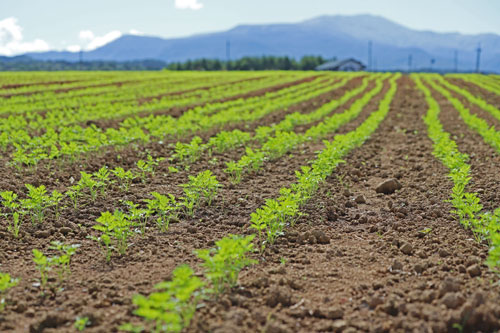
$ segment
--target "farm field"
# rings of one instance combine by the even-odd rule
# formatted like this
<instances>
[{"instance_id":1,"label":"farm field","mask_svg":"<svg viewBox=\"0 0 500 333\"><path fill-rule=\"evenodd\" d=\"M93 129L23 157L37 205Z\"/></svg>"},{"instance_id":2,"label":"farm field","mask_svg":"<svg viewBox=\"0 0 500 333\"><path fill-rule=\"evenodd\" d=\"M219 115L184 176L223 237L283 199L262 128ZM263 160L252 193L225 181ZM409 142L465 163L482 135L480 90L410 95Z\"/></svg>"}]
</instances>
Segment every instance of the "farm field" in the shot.
<instances>
[{"instance_id":1,"label":"farm field","mask_svg":"<svg viewBox=\"0 0 500 333\"><path fill-rule=\"evenodd\" d=\"M500 123L500 79L496 76L469 74L429 74L294 72L162 72L65 72L0 74L0 168L0 332L409 332L497 332L500 328Z\"/></svg>"}]
</instances>

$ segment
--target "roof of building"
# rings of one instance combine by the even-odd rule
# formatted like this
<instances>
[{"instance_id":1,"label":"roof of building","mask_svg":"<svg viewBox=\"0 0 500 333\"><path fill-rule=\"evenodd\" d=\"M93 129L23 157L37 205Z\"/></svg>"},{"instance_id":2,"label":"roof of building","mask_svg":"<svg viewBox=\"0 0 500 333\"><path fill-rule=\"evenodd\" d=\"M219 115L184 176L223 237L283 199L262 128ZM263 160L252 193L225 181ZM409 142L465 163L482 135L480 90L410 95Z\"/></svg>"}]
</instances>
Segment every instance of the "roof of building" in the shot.
<instances>
[{"instance_id":1,"label":"roof of building","mask_svg":"<svg viewBox=\"0 0 500 333\"><path fill-rule=\"evenodd\" d=\"M365 67L361 62L355 59L351 58L347 58L347 59L332 61L323 64L317 67L316 66L316 70L322 70L335 69L339 68L343 65L350 62L353 62L359 65L363 68Z\"/></svg>"}]
</instances>

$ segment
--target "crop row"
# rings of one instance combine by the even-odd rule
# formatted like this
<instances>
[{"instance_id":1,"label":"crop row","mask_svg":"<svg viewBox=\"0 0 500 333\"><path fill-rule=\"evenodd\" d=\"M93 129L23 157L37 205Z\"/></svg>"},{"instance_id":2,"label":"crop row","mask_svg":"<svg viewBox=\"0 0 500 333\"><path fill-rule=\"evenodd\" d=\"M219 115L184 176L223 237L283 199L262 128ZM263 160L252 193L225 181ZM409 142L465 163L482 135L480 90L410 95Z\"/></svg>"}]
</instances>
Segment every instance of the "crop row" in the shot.
<instances>
[{"instance_id":1,"label":"crop row","mask_svg":"<svg viewBox=\"0 0 500 333\"><path fill-rule=\"evenodd\" d=\"M498 120L500 120L500 110L493 105L489 104L485 100L481 98L476 96L465 89L459 87L450 83L446 80L440 76L431 76L434 78L442 85L449 89L466 98L467 101L478 106L488 112L494 117Z\"/></svg>"},{"instance_id":2,"label":"crop row","mask_svg":"<svg viewBox=\"0 0 500 333\"><path fill-rule=\"evenodd\" d=\"M163 138L171 136L186 136L197 131L223 126L225 124L246 121L254 121L272 112L312 98L330 90L329 85L323 86L323 82L311 82L289 87L276 92L267 94L265 98L251 98L211 104L189 110L177 118L167 115L128 118L119 125L118 129L110 128L104 130L93 126L84 128L75 125L63 128L58 132L49 128L46 133L40 136L33 137L18 131L13 135L2 135L1 143L5 148L12 140L16 149L12 155L12 159L15 164L36 165L39 160L58 158L68 156L73 159L83 153L96 150L106 146L116 146L125 145L134 141L147 142L152 138Z\"/></svg>"},{"instance_id":3,"label":"crop row","mask_svg":"<svg viewBox=\"0 0 500 333\"><path fill-rule=\"evenodd\" d=\"M490 145L500 154L500 132L497 131L494 126L489 126L487 122L483 119L471 113L469 109L467 108L445 88L437 84L431 80L427 80L430 86L437 91L447 98L459 113L460 116L467 125L474 130L483 137L484 141Z\"/></svg>"},{"instance_id":4,"label":"crop row","mask_svg":"<svg viewBox=\"0 0 500 333\"><path fill-rule=\"evenodd\" d=\"M341 113L328 117L302 134L297 134L293 132L293 128L286 128L282 127L276 131L274 136L268 135L261 148L254 150L247 148L246 154L237 161L226 162L228 168L224 171L229 174L234 183L238 183L243 175L248 172L257 170L264 161L271 160L276 160L299 145L311 141L316 141L321 139L326 135L335 131L341 126L357 117L361 112L366 104L370 102L372 98L382 90L383 84L383 79L389 75L377 79L375 87L360 97L356 99L349 109ZM365 90L368 84L368 80L365 80L361 86L345 93L341 98L328 103L311 113L305 115L301 114L295 118L297 125L304 125L323 118L341 105L345 103Z\"/></svg>"},{"instance_id":5,"label":"crop row","mask_svg":"<svg viewBox=\"0 0 500 333\"><path fill-rule=\"evenodd\" d=\"M179 278L178 274L174 274L173 280L169 282L163 282L155 287L161 291L152 293L149 297L139 296L134 297L134 303L137 307L135 314L144 318L156 332L178 332L188 325L198 302L213 293L217 295L220 291L220 282L226 281L227 287L237 282L238 273L243 267L253 263L245 254L253 249L247 246L249 241L257 236L259 243L258 249L262 250L265 245L270 243L283 232L284 227L288 223L292 224L300 208L315 191L321 182L342 162L341 158L351 150L361 145L376 129L389 110L390 103L396 90L395 80L399 77L395 75L390 82L391 86L388 92L381 102L377 111L371 114L365 122L355 130L344 135L339 135L331 142L325 142L326 147L312 163L312 167L303 167L302 172L296 171L297 182L289 188L281 188L281 196L276 200L267 200L266 205L259 209L251 216L252 228L256 230L257 235L243 236L228 236L217 242L215 249L198 251L197 255L203 259L204 279L209 283L206 288L202 281L196 280L196 288L185 290L180 298L177 286L195 284L190 281L193 271L183 265L178 268L173 272L179 270L189 272L185 278ZM120 328L132 331L138 327L127 324ZM171 303L176 304L182 304L182 306L164 306ZM223 246L229 242L230 246ZM171 301L165 303L166 298Z\"/></svg>"},{"instance_id":6,"label":"crop row","mask_svg":"<svg viewBox=\"0 0 500 333\"><path fill-rule=\"evenodd\" d=\"M136 314L143 317L153 325L148 328L155 330L176 332L188 325L200 299L214 297L237 283L238 273L244 267L256 262L247 256L253 251L252 241L256 235L245 236L230 235L216 242L216 248L196 251L196 255L202 260L201 268L204 278L196 277L192 269L183 264L174 270L171 281L160 283L154 287L158 290L147 297L139 295L133 298L137 307ZM156 225L161 229L168 228L169 221L176 218L176 214L191 214L193 208L199 207L201 203L211 204L220 185L210 172L206 171L190 177L187 184L182 185L184 196L179 198L152 192L152 199L145 199L146 208L141 209L134 203L127 203L129 208L128 212L103 212L94 227L100 235L94 238L102 247L106 258L110 258L110 252L124 253L128 243L127 239L137 232L141 233L144 217L154 216ZM297 210L307 199L305 194L312 195L315 189L333 170L340 161L341 157L357 146L361 145L376 128L388 112L390 102L395 92L397 75L390 80L390 89L375 112L357 129L344 135L336 136L317 157L309 171L303 167L302 172L297 172L297 183L289 189L283 188L281 192L282 196L276 201L283 205L282 198L295 203ZM50 194L46 193L43 187L29 187L26 199L19 200L13 192L2 192L4 198L2 202L13 227L16 214L31 216L32 223L40 223L44 218L45 211L50 208L55 215L58 210L56 202L60 202L60 196L55 190ZM95 201L98 195L103 195L114 180L125 190L131 177L143 177L141 173L134 173L118 168L109 171L105 167L92 175L82 173L80 181L65 193L67 197L87 195ZM48 280L47 275L54 270L63 279L70 267L70 260L76 249L73 245L52 244L51 249L58 252L57 256L49 257L39 251L33 250L34 262L38 267L42 289ZM150 158L137 165L144 174L152 174L159 160ZM131 324L124 324L121 329L136 330ZM9 277L8 279L13 286L18 281Z\"/></svg>"},{"instance_id":7,"label":"crop row","mask_svg":"<svg viewBox=\"0 0 500 333\"><path fill-rule=\"evenodd\" d=\"M177 161L189 164L195 162L203 151L209 150L211 154L214 150L219 153L247 144L251 140L267 147L271 147L271 143L277 136L283 138L287 133L291 137L298 137L295 133L287 131L293 131L296 126L302 125L306 125L316 120L320 120L339 106L345 103L354 96L365 90L371 80L375 79L377 76L364 78L360 86L347 91L343 96L338 99L329 102L323 105L314 111L309 113L296 112L286 115L284 119L278 123L267 126L259 126L255 131L255 135L249 132L243 132L239 130L219 132L216 136L210 138L206 143L202 143L201 138L196 137L188 144L178 142L175 147L175 153L172 157ZM247 148L247 156L252 154L252 158L248 158L246 166L253 165L253 171L257 171L267 158L260 150L253 152L252 148ZM288 147L283 153L290 150L292 142L282 139L280 143L275 141L274 147L284 149ZM331 86L332 91L344 86L350 78L347 78ZM242 171L241 164L232 161L228 163L228 170L231 165ZM228 172L232 174L236 169ZM277 133L274 137L272 133Z\"/></svg>"},{"instance_id":8,"label":"crop row","mask_svg":"<svg viewBox=\"0 0 500 333\"><path fill-rule=\"evenodd\" d=\"M471 167L468 163L469 155L459 152L456 142L450 138L451 134L445 131L439 119L440 108L438 103L432 96L432 92L421 82L421 76L414 75L413 78L417 86L424 94L429 108L424 119L428 129L428 135L433 142L433 154L450 170L448 175L454 184L451 195L450 201L454 208L452 212L457 215L461 224L466 228L470 228L478 241L486 240L490 246L489 257L487 262L491 269L498 270L500 267L500 209L497 209L493 212L484 212L477 193L468 192L466 188L471 179L470 172Z\"/></svg>"},{"instance_id":9,"label":"crop row","mask_svg":"<svg viewBox=\"0 0 500 333\"><path fill-rule=\"evenodd\" d=\"M496 80L491 77L480 75L473 74L471 75L460 75L455 74L451 75L447 75L447 77L456 78L460 79L473 84L481 88L496 94L500 96L500 81Z\"/></svg>"},{"instance_id":10,"label":"crop row","mask_svg":"<svg viewBox=\"0 0 500 333\"><path fill-rule=\"evenodd\" d=\"M293 81L297 78L304 78L305 74L298 75L294 74L282 75L272 74L268 75L262 74L258 76L254 75L243 76L239 75L229 75L225 77L204 77L200 75L186 76L168 75L144 81L140 80L127 82L110 86L109 85L86 88L82 90L71 90L64 93L42 93L35 95L14 97L7 99L0 107L0 113L7 114L30 114L43 113L47 111L58 112L62 111L71 112L81 108L88 109L105 110L109 108L119 108L122 103L124 108L128 105L145 108L149 105L153 107L159 103L164 103L170 99L181 99L196 96L207 100L208 90L217 88L226 94L229 85L229 91L236 90L231 85L243 85L242 88L263 82L262 87L271 86L281 83ZM220 88L225 86L226 90Z\"/></svg>"}]
</instances>

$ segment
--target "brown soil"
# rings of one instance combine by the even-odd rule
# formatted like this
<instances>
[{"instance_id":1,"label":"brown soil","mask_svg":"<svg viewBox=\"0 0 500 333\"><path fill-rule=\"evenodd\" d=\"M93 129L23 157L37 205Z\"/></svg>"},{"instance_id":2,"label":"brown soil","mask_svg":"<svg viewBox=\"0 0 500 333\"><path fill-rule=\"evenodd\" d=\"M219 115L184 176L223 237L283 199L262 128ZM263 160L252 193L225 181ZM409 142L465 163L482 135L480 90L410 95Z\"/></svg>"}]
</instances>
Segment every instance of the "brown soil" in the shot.
<instances>
[{"instance_id":1,"label":"brown soil","mask_svg":"<svg viewBox=\"0 0 500 333\"><path fill-rule=\"evenodd\" d=\"M82 81L80 80L63 80L59 81L54 81L38 82L19 84L9 84L1 86L0 89L15 89L23 87L35 86L40 85L45 85L43 86L58 84L65 84L77 82Z\"/></svg>"},{"instance_id":2,"label":"brown soil","mask_svg":"<svg viewBox=\"0 0 500 333\"><path fill-rule=\"evenodd\" d=\"M199 87L185 90L182 91L170 92L158 95L145 97L138 100L140 106L141 105L151 101L155 99L160 99L163 97L177 95L181 95L190 92L201 90L207 90L218 86L222 86L231 85L237 83L252 81L259 80L265 78L265 76L258 76L260 77L247 78L229 82L225 82L220 84L208 86Z\"/></svg>"},{"instance_id":3,"label":"brown soil","mask_svg":"<svg viewBox=\"0 0 500 333\"><path fill-rule=\"evenodd\" d=\"M318 76L312 76L306 78L269 87L248 92L244 94L238 94L201 103L192 104L178 107L174 107L167 109L151 111L145 111L136 113L134 116L141 117L146 117L152 115L169 115L176 118L181 116L185 111L208 104L217 103L221 103L238 99L243 98L245 99L260 96L264 96L266 93L273 92L296 85L314 80ZM88 121L84 124L86 126L95 125L100 128L119 128L121 122L131 116L125 116L117 118L92 120ZM204 90L218 86L218 85L214 86L197 88L189 91L200 90ZM248 79L231 82L230 84L250 80ZM229 83L220 84L220 85L223 86Z\"/></svg>"},{"instance_id":4,"label":"brown soil","mask_svg":"<svg viewBox=\"0 0 500 333\"><path fill-rule=\"evenodd\" d=\"M444 130L451 133L458 146L460 151L469 155L470 160L472 180L469 184L469 191L473 192L477 192L486 210L492 211L500 206L500 172L500 153L486 143L482 137L475 131L471 129L463 122L458 113L448 101L440 94L433 90L434 96L441 106L441 110L440 118L443 124ZM482 118L488 120L489 124L496 126L498 122L490 114L483 110L476 108L477 116Z\"/></svg>"},{"instance_id":5,"label":"brown soil","mask_svg":"<svg viewBox=\"0 0 500 333\"><path fill-rule=\"evenodd\" d=\"M462 88L466 89L476 96L482 98L487 102L493 105L498 108L500 108L500 95L494 93L488 90L482 88L474 84L460 79L454 78L447 78L447 80L456 85Z\"/></svg>"},{"instance_id":6,"label":"brown soil","mask_svg":"<svg viewBox=\"0 0 500 333\"><path fill-rule=\"evenodd\" d=\"M258 264L242 272L239 285L216 301L208 301L196 313L188 332L316 332L332 331L355 332L459 332L452 325L463 324L465 332L492 332L499 329L500 303L498 280L483 264L488 248L473 241L470 232L464 230L449 212L451 208L447 202L452 186L445 167L432 156L432 146L421 118L426 112L425 100L407 76L398 81L399 89L387 118L366 144L352 152L304 208L305 215L273 246L267 249ZM222 171L225 161L241 157L242 149L203 158L187 172L167 173L168 163L162 163L154 178L145 183L136 181L126 193L113 186L107 196L92 203L88 198L83 200L80 209L65 208L58 222L50 212L45 223L34 228L25 220L21 240L12 239L3 223L0 227L0 269L22 279L18 286L9 291L7 308L0 316L0 332L74 332L73 324L76 316L88 316L93 324L85 332L114 332L122 322L135 321L131 299L134 294L151 292L153 284L169 278L172 269L181 263L198 265L192 250L213 246L215 241L230 233L249 233L249 214L270 198L276 197L281 187L288 186L295 180L294 171L315 157L315 152L323 147L319 142L304 145L277 161L265 165L262 171L247 178L237 185L230 185ZM179 184L186 183L188 175L209 168L224 186L212 206L199 209L193 218L183 217L162 235L151 224L146 236L134 238L126 256L114 256L108 265L94 242L86 237L97 234L90 228L101 212L121 207L119 199L139 201L153 191L182 195ZM129 147L118 152L101 154L71 168L40 169L29 177L9 168L0 181L1 190L19 190L24 183L42 184L61 190L70 184L70 177L78 178L78 170L94 171L102 165L130 167L141 156L135 148ZM36 284L38 275L30 253L34 247L48 253L48 244L53 240L82 244L71 263L72 277L57 286L53 279L48 283L53 287L42 297ZM391 195L377 194L374 189L379 182L390 177L398 178L404 188ZM473 141L477 161L491 161L492 153L482 141ZM340 133L354 129L378 106L375 99L356 120L341 128ZM156 156L171 155L172 146L156 144L146 147ZM493 167L473 175L474 179L496 179ZM447 116L444 107L442 120L447 128L461 122L457 116ZM313 104L302 104L303 113L313 111ZM260 124L268 124L277 120L270 116ZM468 149L466 142L457 141L461 148ZM481 277L470 277L478 269ZM460 133L467 133L465 128L459 127Z\"/></svg>"}]
</instances>

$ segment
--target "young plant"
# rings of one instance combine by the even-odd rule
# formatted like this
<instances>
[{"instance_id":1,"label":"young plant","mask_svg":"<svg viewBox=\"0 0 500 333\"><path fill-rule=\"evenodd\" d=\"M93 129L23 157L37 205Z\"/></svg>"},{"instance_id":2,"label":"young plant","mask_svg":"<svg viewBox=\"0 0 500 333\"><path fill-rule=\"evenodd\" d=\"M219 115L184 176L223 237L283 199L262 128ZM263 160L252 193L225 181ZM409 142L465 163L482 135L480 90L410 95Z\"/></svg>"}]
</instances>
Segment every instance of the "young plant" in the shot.
<instances>
[{"instance_id":1,"label":"young plant","mask_svg":"<svg viewBox=\"0 0 500 333\"><path fill-rule=\"evenodd\" d=\"M92 175L82 171L81 173L80 171L81 177L77 184L80 188L83 191L87 190L93 202L97 199L98 189L98 181L94 180Z\"/></svg>"},{"instance_id":2,"label":"young plant","mask_svg":"<svg viewBox=\"0 0 500 333\"><path fill-rule=\"evenodd\" d=\"M161 282L154 287L159 291L151 293L148 297L141 295L134 296L133 302L138 308L133 312L138 316L142 317L151 324L150 332L181 332L183 328L188 327L190 321L194 314L198 303L202 296L202 289L204 284L199 278L195 276L193 271L188 265L181 265L174 270L172 274L173 277L171 281ZM129 324L121 326L129 331L133 331L134 327Z\"/></svg>"},{"instance_id":3,"label":"young plant","mask_svg":"<svg viewBox=\"0 0 500 333\"><path fill-rule=\"evenodd\" d=\"M108 187L112 182L110 179L110 172L107 166L102 166L98 171L93 173L93 175L97 180L97 188L99 188L102 196L105 198Z\"/></svg>"},{"instance_id":4,"label":"young plant","mask_svg":"<svg viewBox=\"0 0 500 333\"><path fill-rule=\"evenodd\" d=\"M23 209L31 216L32 222L34 224L43 222L45 216L45 212L47 208L53 204L51 198L47 193L46 189L44 185L38 186L40 187L35 187L29 184L25 184L28 190L28 198L21 200L21 204Z\"/></svg>"},{"instance_id":5,"label":"young plant","mask_svg":"<svg viewBox=\"0 0 500 333\"><path fill-rule=\"evenodd\" d=\"M2 199L2 203L4 207L8 212L4 213L7 217L10 215L13 217L9 223L8 228L9 232L11 232L15 238L18 238L19 236L20 227L22 222L22 217L19 212L20 205L17 199L17 195L11 191L5 191L0 193Z\"/></svg>"},{"instance_id":6,"label":"young plant","mask_svg":"<svg viewBox=\"0 0 500 333\"><path fill-rule=\"evenodd\" d=\"M54 211L56 220L59 219L60 213L60 203L64 197L64 195L56 190L53 190L52 194L51 192L50 202L50 206L54 206Z\"/></svg>"},{"instance_id":7,"label":"young plant","mask_svg":"<svg viewBox=\"0 0 500 333\"><path fill-rule=\"evenodd\" d=\"M33 249L32 252L34 256L33 260L36 265L38 270L40 274L40 283L42 290L44 290L48 280L48 273L51 269L50 266L50 262L47 256L46 256L40 251L36 249Z\"/></svg>"},{"instance_id":8,"label":"young plant","mask_svg":"<svg viewBox=\"0 0 500 333\"><path fill-rule=\"evenodd\" d=\"M172 194L162 195L157 192L152 192L151 194L155 199L146 199L144 200L147 204L149 212L153 212L158 215L157 222L158 227L161 232L166 232L168 229L170 221L177 218L179 209L180 207L177 203L176 199Z\"/></svg>"},{"instance_id":9,"label":"young plant","mask_svg":"<svg viewBox=\"0 0 500 333\"><path fill-rule=\"evenodd\" d=\"M202 139L196 135L189 144L182 143L177 141L175 148L175 153L173 154L171 159L187 165L193 163L200 158L201 154L206 147L202 143Z\"/></svg>"},{"instance_id":10,"label":"young plant","mask_svg":"<svg viewBox=\"0 0 500 333\"><path fill-rule=\"evenodd\" d=\"M124 201L125 205L127 206L129 210L129 214L127 216L130 221L136 221L138 222L133 224L140 226L139 227L139 231L141 235L145 235L147 223L148 219L151 214L152 213L150 209L143 209L139 208L139 204L136 204L131 201Z\"/></svg>"},{"instance_id":11,"label":"young plant","mask_svg":"<svg viewBox=\"0 0 500 333\"><path fill-rule=\"evenodd\" d=\"M70 187L66 194L70 199L73 204L74 209L78 209L78 203L79 199L81 196L81 186L77 184Z\"/></svg>"},{"instance_id":12,"label":"young plant","mask_svg":"<svg viewBox=\"0 0 500 333\"><path fill-rule=\"evenodd\" d=\"M235 184L239 184L240 183L243 170L243 167L238 163L234 161L230 161L225 163L227 168L223 171L229 175L231 183Z\"/></svg>"},{"instance_id":13,"label":"young plant","mask_svg":"<svg viewBox=\"0 0 500 333\"><path fill-rule=\"evenodd\" d=\"M120 182L120 188L124 191L128 191L129 187L132 182L136 177L131 171L131 170L126 171L122 168L121 167L117 167L111 171L119 180Z\"/></svg>"},{"instance_id":14,"label":"young plant","mask_svg":"<svg viewBox=\"0 0 500 333\"><path fill-rule=\"evenodd\" d=\"M116 209L112 215L109 211L100 214L102 215L95 221L99 224L93 226L94 229L102 232L102 234L99 238L91 237L91 238L97 241L104 246L106 261L110 261L113 250L124 256L128 248L128 240L132 233L133 233L131 228L133 225L126 215L122 212Z\"/></svg>"},{"instance_id":15,"label":"young plant","mask_svg":"<svg viewBox=\"0 0 500 333\"><path fill-rule=\"evenodd\" d=\"M79 244L69 245L65 245L64 243L57 241L52 241L49 249L58 251L61 255L49 258L50 266L57 266L57 273L60 283L64 280L65 275L70 275L71 273L70 265L71 261L71 257L76 253L76 251L80 246Z\"/></svg>"},{"instance_id":16,"label":"young plant","mask_svg":"<svg viewBox=\"0 0 500 333\"><path fill-rule=\"evenodd\" d=\"M142 160L137 161L137 166L140 171L141 171L140 175L143 182L145 182L149 174L152 178L154 176L155 170L159 163L165 159L163 158L158 158L154 159L151 155L148 154L147 159L146 161Z\"/></svg>"},{"instance_id":17,"label":"young plant","mask_svg":"<svg viewBox=\"0 0 500 333\"><path fill-rule=\"evenodd\" d=\"M77 317L75 320L74 327L77 331L81 332L85 330L85 328L91 324L90 319L87 317Z\"/></svg>"},{"instance_id":18,"label":"young plant","mask_svg":"<svg viewBox=\"0 0 500 333\"><path fill-rule=\"evenodd\" d=\"M185 197L184 198L184 204L187 209L189 215L193 216L194 210L193 212L194 207L199 206L203 200L207 202L210 206L217 193L218 189L222 186L217 180L210 170L208 170L199 173L197 176L189 176L189 183L180 185L180 186L184 188Z\"/></svg>"},{"instance_id":19,"label":"young plant","mask_svg":"<svg viewBox=\"0 0 500 333\"><path fill-rule=\"evenodd\" d=\"M10 278L12 277L8 273L4 273L0 272L0 314L5 308L6 301L5 298L7 290L15 286L19 283L19 279Z\"/></svg>"},{"instance_id":20,"label":"young plant","mask_svg":"<svg viewBox=\"0 0 500 333\"><path fill-rule=\"evenodd\" d=\"M221 294L226 288L230 288L236 285L240 271L245 267L258 262L247 257L247 254L253 250L253 246L252 241L255 235L244 236L230 235L216 242L216 249L209 249L199 250L195 252L198 257L203 260L203 266L205 270L205 276L210 282L213 289L211 291L217 295Z\"/></svg>"}]
</instances>

